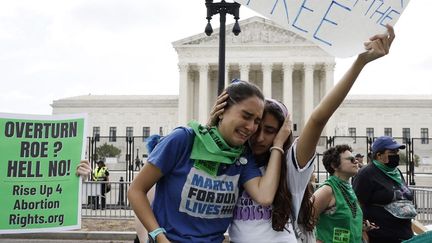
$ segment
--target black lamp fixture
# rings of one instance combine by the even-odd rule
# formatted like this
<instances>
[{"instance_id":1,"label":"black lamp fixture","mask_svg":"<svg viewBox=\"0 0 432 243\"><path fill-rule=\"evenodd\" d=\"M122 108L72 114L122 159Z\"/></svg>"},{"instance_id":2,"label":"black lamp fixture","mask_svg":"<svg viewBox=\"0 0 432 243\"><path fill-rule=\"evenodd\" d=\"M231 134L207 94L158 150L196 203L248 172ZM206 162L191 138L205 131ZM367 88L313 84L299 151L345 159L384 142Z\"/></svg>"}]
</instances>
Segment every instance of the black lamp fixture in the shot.
<instances>
[{"instance_id":1,"label":"black lamp fixture","mask_svg":"<svg viewBox=\"0 0 432 243\"><path fill-rule=\"evenodd\" d=\"M237 2L229 3L225 2L225 0L221 0L221 2L213 3L213 0L206 0L207 16L206 18L208 22L205 28L205 32L208 37L213 33L213 29L210 22L213 15L220 14L220 21L219 44L219 52L218 85L218 95L222 92L224 88L225 78L225 34L226 14L230 14L234 16L235 22L232 31L237 37L241 31L238 21L239 17L239 12L240 4L236 3Z\"/></svg>"}]
</instances>

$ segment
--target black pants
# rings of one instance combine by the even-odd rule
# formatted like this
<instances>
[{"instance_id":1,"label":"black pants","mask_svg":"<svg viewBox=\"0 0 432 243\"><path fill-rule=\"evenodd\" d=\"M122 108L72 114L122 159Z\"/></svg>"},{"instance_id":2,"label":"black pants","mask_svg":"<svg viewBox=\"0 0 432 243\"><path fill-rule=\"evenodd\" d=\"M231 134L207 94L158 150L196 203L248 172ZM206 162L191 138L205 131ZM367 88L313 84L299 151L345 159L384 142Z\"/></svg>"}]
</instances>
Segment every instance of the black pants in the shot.
<instances>
[{"instance_id":1,"label":"black pants","mask_svg":"<svg viewBox=\"0 0 432 243\"><path fill-rule=\"evenodd\" d=\"M385 237L384 238L380 237L373 237L369 236L369 243L400 243L404 240L401 239Z\"/></svg>"},{"instance_id":2,"label":"black pants","mask_svg":"<svg viewBox=\"0 0 432 243\"><path fill-rule=\"evenodd\" d=\"M106 201L105 190L106 186L105 184L101 184L101 195L97 196L89 196L89 205L91 205L92 209L105 209L106 207ZM99 202L100 201L100 205ZM100 200L99 199L100 197Z\"/></svg>"},{"instance_id":3,"label":"black pants","mask_svg":"<svg viewBox=\"0 0 432 243\"><path fill-rule=\"evenodd\" d=\"M88 205L93 209L97 209L99 206L99 196L88 196Z\"/></svg>"},{"instance_id":4,"label":"black pants","mask_svg":"<svg viewBox=\"0 0 432 243\"><path fill-rule=\"evenodd\" d=\"M101 196L100 194L101 202L101 208L104 209L106 208L106 198L105 194L106 190L106 184L104 183L102 184L101 185Z\"/></svg>"}]
</instances>

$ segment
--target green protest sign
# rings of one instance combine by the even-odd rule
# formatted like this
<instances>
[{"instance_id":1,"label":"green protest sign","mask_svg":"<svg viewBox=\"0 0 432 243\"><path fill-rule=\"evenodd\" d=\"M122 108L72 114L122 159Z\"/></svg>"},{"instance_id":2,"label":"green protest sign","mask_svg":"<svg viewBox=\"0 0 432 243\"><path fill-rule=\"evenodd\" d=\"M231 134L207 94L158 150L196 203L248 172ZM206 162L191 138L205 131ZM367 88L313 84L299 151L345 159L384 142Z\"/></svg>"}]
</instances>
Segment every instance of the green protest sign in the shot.
<instances>
[{"instance_id":1,"label":"green protest sign","mask_svg":"<svg viewBox=\"0 0 432 243\"><path fill-rule=\"evenodd\" d=\"M85 138L85 115L44 116L7 114L0 113L0 195L2 195L0 199L0 233L35 232L74 229L80 228L81 203L80 178L75 175L75 170L84 154Z\"/></svg>"}]
</instances>

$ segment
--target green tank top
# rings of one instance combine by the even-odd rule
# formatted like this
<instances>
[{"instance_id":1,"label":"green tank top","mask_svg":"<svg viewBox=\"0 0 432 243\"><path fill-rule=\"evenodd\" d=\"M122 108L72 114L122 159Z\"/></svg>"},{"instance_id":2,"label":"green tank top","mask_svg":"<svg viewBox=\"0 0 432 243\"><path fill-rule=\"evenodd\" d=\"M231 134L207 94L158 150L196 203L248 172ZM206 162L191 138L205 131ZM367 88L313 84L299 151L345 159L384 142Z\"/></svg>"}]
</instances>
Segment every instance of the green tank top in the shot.
<instances>
[{"instance_id":1,"label":"green tank top","mask_svg":"<svg viewBox=\"0 0 432 243\"><path fill-rule=\"evenodd\" d=\"M362 228L363 214L355 194L350 184L342 180L335 176L331 176L328 180L325 181L323 185L327 185L332 188L336 203L335 202L335 207L322 213L319 217L316 228L316 234L317 238L325 243L357 243L361 242L362 236Z\"/></svg>"}]
</instances>

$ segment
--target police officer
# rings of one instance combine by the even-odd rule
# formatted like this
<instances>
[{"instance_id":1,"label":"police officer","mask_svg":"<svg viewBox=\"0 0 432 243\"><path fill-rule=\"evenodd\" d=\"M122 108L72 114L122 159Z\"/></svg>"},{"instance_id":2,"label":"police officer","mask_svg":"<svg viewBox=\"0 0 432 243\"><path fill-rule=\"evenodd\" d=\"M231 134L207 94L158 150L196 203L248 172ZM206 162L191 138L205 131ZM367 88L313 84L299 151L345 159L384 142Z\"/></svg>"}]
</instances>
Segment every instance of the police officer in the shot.
<instances>
[{"instance_id":1,"label":"police officer","mask_svg":"<svg viewBox=\"0 0 432 243\"><path fill-rule=\"evenodd\" d=\"M105 164L104 161L100 160L97 163L98 167L94 169L92 174L94 182L95 181L103 181L105 182L101 184L101 195L100 193L101 199L101 209L105 209L106 207L106 199L105 195L109 186L108 184L109 178L109 173L108 169ZM98 208L98 198L96 198L96 208Z\"/></svg>"}]
</instances>

